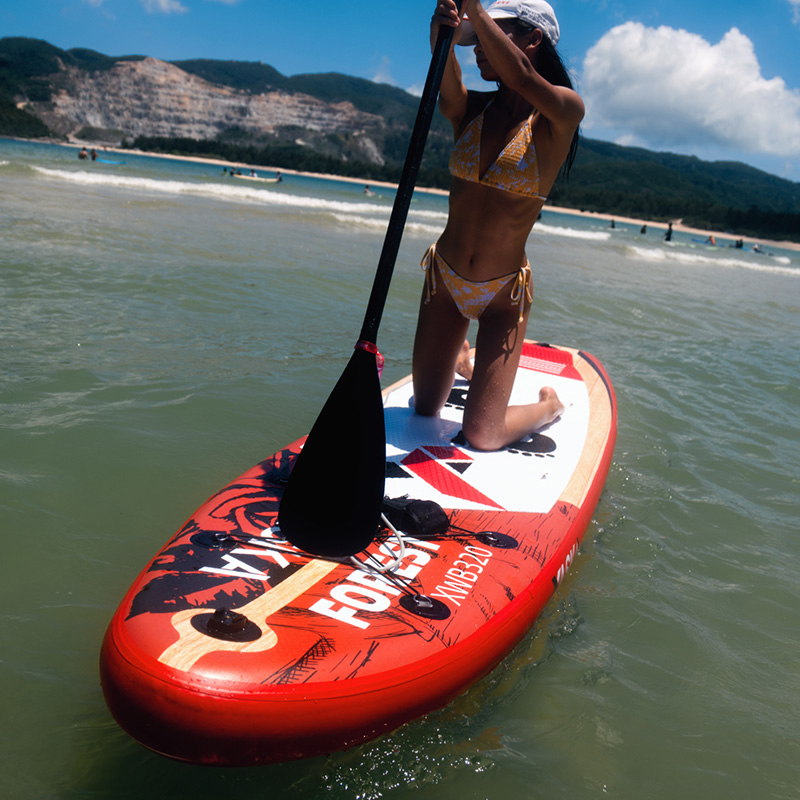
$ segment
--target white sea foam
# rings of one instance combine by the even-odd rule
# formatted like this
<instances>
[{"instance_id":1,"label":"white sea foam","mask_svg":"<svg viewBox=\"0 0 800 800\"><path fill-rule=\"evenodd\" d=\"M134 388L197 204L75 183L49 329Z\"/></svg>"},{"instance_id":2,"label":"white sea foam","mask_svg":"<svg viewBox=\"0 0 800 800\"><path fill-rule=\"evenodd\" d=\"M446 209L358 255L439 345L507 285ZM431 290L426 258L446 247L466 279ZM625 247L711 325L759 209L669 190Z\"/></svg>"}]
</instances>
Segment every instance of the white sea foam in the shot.
<instances>
[{"instance_id":1,"label":"white sea foam","mask_svg":"<svg viewBox=\"0 0 800 800\"><path fill-rule=\"evenodd\" d=\"M606 241L610 239L611 234L607 232L583 230L567 227L551 225L542 222L535 224L534 233L541 233L547 235L556 235L571 238L595 241Z\"/></svg>"},{"instance_id":2,"label":"white sea foam","mask_svg":"<svg viewBox=\"0 0 800 800\"><path fill-rule=\"evenodd\" d=\"M435 237L440 234L446 221L447 216L444 212L426 211L416 211L412 210L404 230L414 233L424 234ZM534 233L540 232L546 234L593 241L606 241L611 235L601 232L583 231L572 228L544 225L539 222L534 229ZM378 229L386 228L386 220L349 213L336 213L332 215L340 222L365 228Z\"/></svg>"},{"instance_id":3,"label":"white sea foam","mask_svg":"<svg viewBox=\"0 0 800 800\"><path fill-rule=\"evenodd\" d=\"M433 221L436 221L442 223L447 220L447 213L442 211L426 210L419 210L412 205L410 212L419 217Z\"/></svg>"},{"instance_id":4,"label":"white sea foam","mask_svg":"<svg viewBox=\"0 0 800 800\"><path fill-rule=\"evenodd\" d=\"M93 172L32 166L36 172L46 177L69 182L77 185L115 188L130 191L172 196L205 197L226 202L268 206L287 209L307 210L331 214L337 221L367 229L386 229L392 205L367 201L350 201L299 194L284 186L278 188L273 184L264 187L227 181L197 181L163 180L106 172ZM629 246L626 250L636 258L702 265L715 265L797 276L800 271L791 267L791 261L788 257L740 253L734 258L703 251L659 247ZM418 208L415 201L410 208L406 230L435 237L441 232L447 217L446 211ZM539 222L534 229L534 234L605 243L612 238L612 232L582 229ZM0 161L0 166L7 165L9 161Z\"/></svg>"},{"instance_id":5,"label":"white sea foam","mask_svg":"<svg viewBox=\"0 0 800 800\"><path fill-rule=\"evenodd\" d=\"M634 257L649 261L672 262L683 264L702 266L716 266L745 269L760 272L800 277L800 270L787 266L780 265L792 263L788 258L754 254L749 257L745 255L735 258L703 254L695 252L635 246L627 246L626 250Z\"/></svg>"},{"instance_id":6,"label":"white sea foam","mask_svg":"<svg viewBox=\"0 0 800 800\"><path fill-rule=\"evenodd\" d=\"M374 230L385 230L387 226L387 220L373 217L367 217L355 214L348 214L336 213L332 215L337 221L352 227ZM416 221L416 214L411 214L404 227L405 231L416 234L425 234L431 237L437 237L441 232L444 224L432 224L428 221ZM425 214L418 215L424 218Z\"/></svg>"},{"instance_id":7,"label":"white sea foam","mask_svg":"<svg viewBox=\"0 0 800 800\"><path fill-rule=\"evenodd\" d=\"M248 185L233 185L224 182L160 180L107 173L92 173L82 170L63 170L35 166L34 170L45 176L85 186L108 187L166 195L207 197L222 201L273 206L295 209L306 209L323 213L330 213L339 221L365 228L386 229L392 207L367 201L352 202L302 195L274 187L264 188ZM435 235L440 233L446 219L446 212L417 208L412 203L406 230Z\"/></svg>"},{"instance_id":8,"label":"white sea foam","mask_svg":"<svg viewBox=\"0 0 800 800\"><path fill-rule=\"evenodd\" d=\"M183 195L209 197L220 200L309 209L376 214L388 218L390 208L370 203L354 203L301 195L279 190L227 184L223 182L194 182L132 177L111 173L97 174L80 170L76 171L45 168L36 166L34 170L46 176L83 185L112 187L168 195Z\"/></svg>"}]
</instances>

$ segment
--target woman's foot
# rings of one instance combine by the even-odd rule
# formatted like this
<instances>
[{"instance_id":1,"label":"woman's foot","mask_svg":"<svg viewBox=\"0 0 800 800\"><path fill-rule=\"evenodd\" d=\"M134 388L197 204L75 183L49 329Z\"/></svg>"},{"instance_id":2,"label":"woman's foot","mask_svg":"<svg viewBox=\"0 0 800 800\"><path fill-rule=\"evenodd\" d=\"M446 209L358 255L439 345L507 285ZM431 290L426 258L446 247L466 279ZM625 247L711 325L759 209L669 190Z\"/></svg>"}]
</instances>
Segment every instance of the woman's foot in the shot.
<instances>
[{"instance_id":1,"label":"woman's foot","mask_svg":"<svg viewBox=\"0 0 800 800\"><path fill-rule=\"evenodd\" d=\"M552 387L546 386L541 389L539 395L539 401L542 405L543 409L543 418L538 427L540 427L550 423L559 417L564 412L564 407L557 395L556 391Z\"/></svg>"},{"instance_id":2,"label":"woman's foot","mask_svg":"<svg viewBox=\"0 0 800 800\"><path fill-rule=\"evenodd\" d=\"M458 356L455 368L456 373L468 381L471 380L473 372L473 367L470 355L469 341L465 340Z\"/></svg>"}]
</instances>

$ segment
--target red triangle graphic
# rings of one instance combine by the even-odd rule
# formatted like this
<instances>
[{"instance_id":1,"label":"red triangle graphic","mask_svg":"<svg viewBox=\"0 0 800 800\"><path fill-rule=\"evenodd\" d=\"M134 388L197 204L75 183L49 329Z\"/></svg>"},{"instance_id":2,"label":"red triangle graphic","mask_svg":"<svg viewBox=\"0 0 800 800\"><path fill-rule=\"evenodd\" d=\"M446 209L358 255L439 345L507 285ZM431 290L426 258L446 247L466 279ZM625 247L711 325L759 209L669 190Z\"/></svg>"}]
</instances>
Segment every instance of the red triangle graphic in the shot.
<instances>
[{"instance_id":1,"label":"red triangle graphic","mask_svg":"<svg viewBox=\"0 0 800 800\"><path fill-rule=\"evenodd\" d=\"M498 504L465 481L455 472L449 469L442 463L433 459L420 449L416 449L405 458L401 463L423 480L444 495L495 508L502 509ZM428 448L432 453L435 449L452 451L456 448ZM468 459L468 455L462 454ZM458 455L462 455L459 450Z\"/></svg>"}]
</instances>

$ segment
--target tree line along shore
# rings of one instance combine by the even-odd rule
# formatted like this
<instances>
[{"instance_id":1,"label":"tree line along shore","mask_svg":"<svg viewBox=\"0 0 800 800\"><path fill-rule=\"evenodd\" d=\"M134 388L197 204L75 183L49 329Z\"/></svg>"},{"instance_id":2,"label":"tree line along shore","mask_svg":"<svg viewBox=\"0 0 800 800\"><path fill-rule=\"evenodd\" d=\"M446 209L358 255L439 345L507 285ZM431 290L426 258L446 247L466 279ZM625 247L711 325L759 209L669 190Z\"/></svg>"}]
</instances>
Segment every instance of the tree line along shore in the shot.
<instances>
[{"instance_id":1,"label":"tree line along shore","mask_svg":"<svg viewBox=\"0 0 800 800\"><path fill-rule=\"evenodd\" d=\"M549 205L565 210L656 225L665 229L671 221L675 230L768 242L800 244L800 186L744 165L725 162L704 162L697 158L624 147L582 138L578 156L568 179L560 176L550 193ZM130 147L155 154L211 159L229 163L353 179L361 182L397 184L403 163L380 165L342 160L297 146L285 145L262 147L218 141L139 136ZM446 191L451 180L447 166L448 153L437 147L425 153L418 177L418 186ZM748 198L749 205L745 207L741 198Z\"/></svg>"},{"instance_id":2,"label":"tree line along shore","mask_svg":"<svg viewBox=\"0 0 800 800\"><path fill-rule=\"evenodd\" d=\"M235 168L247 172L254 170L265 172L281 172L284 176L299 175L332 180L338 180L363 185L380 186L390 189L397 188L397 181L375 177L373 172L368 170L364 173L343 174L332 171L309 169L298 169L278 163L271 163L231 160L220 155L199 155L182 152L166 151L162 149L147 150L136 147L110 147L106 145L95 145L103 151L122 154L129 153L147 157L160 158L168 157L180 160L207 163L226 168ZM664 221L648 217L572 208L548 201L543 210L601 220L608 223L610 228L612 222L640 227L645 226L656 236L664 235L670 222L674 232L695 235L704 239L712 236L720 240L734 240L744 238L731 232L708 227L697 227L680 218ZM746 236L748 242L800 252L800 240L782 239L758 236ZM448 191L447 186L441 188L418 181L417 190L445 195ZM79 150L85 143L50 141L54 144L60 144Z\"/></svg>"},{"instance_id":3,"label":"tree line along shore","mask_svg":"<svg viewBox=\"0 0 800 800\"><path fill-rule=\"evenodd\" d=\"M624 147L582 138L578 156L568 179L560 177L549 194L552 205L563 208L655 223L678 222L688 229L700 231L719 231L729 237L800 243L800 185L767 174L743 164L723 162L704 162L697 158ZM278 165L278 169L330 175L372 182L398 183L403 162L378 165L350 160L345 161L295 145L258 146L211 140L157 137L137 137L130 147L159 154L214 158L222 161L261 165ZM447 190L450 180L447 148L436 147L425 152L417 183L428 188Z\"/></svg>"},{"instance_id":4,"label":"tree line along shore","mask_svg":"<svg viewBox=\"0 0 800 800\"><path fill-rule=\"evenodd\" d=\"M369 114L374 124L370 133L372 161L354 143L353 130L324 131L324 135L303 136L304 144L298 144L298 135L311 129L288 125L268 131L225 122L228 127L216 129L212 139L143 136L131 139L125 120L108 112L107 128L78 127L77 118L61 119L54 111L56 97L71 81L91 85L102 75L107 77L127 63L146 61L144 56L111 57L81 48L64 51L43 41L19 37L0 38L0 135L39 139L62 136L61 141L80 141L90 146L124 142L124 146L165 155L182 155L256 165L279 165L279 169L338 176L371 182L398 183L419 99L395 87L337 73L285 76L267 64L199 59L163 63L174 72L226 88L246 103L251 98L275 91L312 97L324 106L348 102L357 114ZM645 220L652 225L678 221L692 229L720 231L735 238L800 241L800 185L737 162L708 162L694 157L618 145L583 137L569 180L558 179L549 195L553 206L591 213ZM432 123L418 180L420 186L444 190L449 186L448 162L453 135L447 122L437 111ZM133 108L138 118L147 119L148 103ZM111 83L117 93L124 93L124 85ZM48 127L59 119L58 133ZM186 126L173 125L172 131L186 130ZM126 97L125 108L135 101Z\"/></svg>"}]
</instances>

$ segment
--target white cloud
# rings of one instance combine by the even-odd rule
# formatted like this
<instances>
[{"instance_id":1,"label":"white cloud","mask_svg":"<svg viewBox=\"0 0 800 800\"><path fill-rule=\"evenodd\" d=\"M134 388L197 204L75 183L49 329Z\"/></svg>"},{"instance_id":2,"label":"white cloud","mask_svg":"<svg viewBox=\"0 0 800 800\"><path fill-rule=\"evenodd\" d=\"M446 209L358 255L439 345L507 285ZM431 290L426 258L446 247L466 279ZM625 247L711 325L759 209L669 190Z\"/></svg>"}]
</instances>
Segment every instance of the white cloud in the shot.
<instances>
[{"instance_id":1,"label":"white cloud","mask_svg":"<svg viewBox=\"0 0 800 800\"><path fill-rule=\"evenodd\" d=\"M789 4L793 11L793 19L794 23L800 25L800 0L789 0Z\"/></svg>"},{"instance_id":2,"label":"white cloud","mask_svg":"<svg viewBox=\"0 0 800 800\"><path fill-rule=\"evenodd\" d=\"M188 8L181 4L179 0L142 0L143 5L147 13L158 13L167 14L188 12Z\"/></svg>"},{"instance_id":3,"label":"white cloud","mask_svg":"<svg viewBox=\"0 0 800 800\"><path fill-rule=\"evenodd\" d=\"M383 56L380 64L372 80L373 82L378 83L395 84L391 74L391 61L387 56Z\"/></svg>"},{"instance_id":4,"label":"white cloud","mask_svg":"<svg viewBox=\"0 0 800 800\"><path fill-rule=\"evenodd\" d=\"M654 30L636 22L628 22L609 31L588 51L583 65L582 90L587 107L585 129L602 128L625 132L628 139L650 147L720 147L724 149L786 157L800 156L800 90L788 88L782 78L764 79L750 39L733 27L718 44L712 45L698 35L664 26Z\"/></svg>"}]
</instances>

